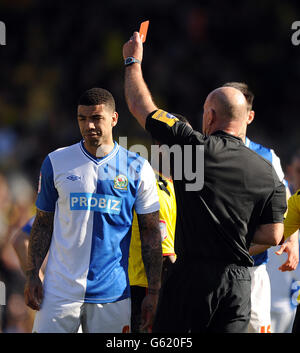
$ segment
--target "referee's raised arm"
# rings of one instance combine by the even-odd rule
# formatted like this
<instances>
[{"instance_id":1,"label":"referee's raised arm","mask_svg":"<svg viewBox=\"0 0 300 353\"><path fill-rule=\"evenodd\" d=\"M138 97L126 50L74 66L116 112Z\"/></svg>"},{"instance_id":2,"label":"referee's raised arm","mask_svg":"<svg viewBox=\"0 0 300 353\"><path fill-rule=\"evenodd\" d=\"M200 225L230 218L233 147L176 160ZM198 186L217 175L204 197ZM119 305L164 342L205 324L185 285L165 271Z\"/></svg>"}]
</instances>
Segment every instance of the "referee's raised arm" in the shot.
<instances>
[{"instance_id":1,"label":"referee's raised arm","mask_svg":"<svg viewBox=\"0 0 300 353\"><path fill-rule=\"evenodd\" d=\"M147 116L152 112L158 109L154 103L150 92L143 78L141 66L143 55L143 45L140 36L138 32L134 32L129 41L124 44L123 49L123 53L125 68L125 96L130 111L144 129L145 127Z\"/></svg>"}]
</instances>

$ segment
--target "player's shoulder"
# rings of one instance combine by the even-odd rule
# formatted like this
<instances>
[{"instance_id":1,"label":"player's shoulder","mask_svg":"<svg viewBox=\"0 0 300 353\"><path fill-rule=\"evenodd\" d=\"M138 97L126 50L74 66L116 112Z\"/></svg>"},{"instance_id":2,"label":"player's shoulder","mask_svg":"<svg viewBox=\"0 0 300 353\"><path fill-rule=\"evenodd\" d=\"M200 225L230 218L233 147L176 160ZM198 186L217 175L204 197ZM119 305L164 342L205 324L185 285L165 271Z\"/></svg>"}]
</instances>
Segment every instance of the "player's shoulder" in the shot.
<instances>
[{"instance_id":1,"label":"player's shoulder","mask_svg":"<svg viewBox=\"0 0 300 353\"><path fill-rule=\"evenodd\" d=\"M272 164L274 156L276 156L277 157L273 150L272 149L255 142L246 137L246 142L245 147L247 147L247 149L253 156L253 154L258 155L259 159L263 162L269 165L269 166L273 166L273 164Z\"/></svg>"},{"instance_id":2,"label":"player's shoulder","mask_svg":"<svg viewBox=\"0 0 300 353\"><path fill-rule=\"evenodd\" d=\"M267 151L267 148L263 146L260 146L263 148L259 149L253 149L249 147L244 145L244 151L250 155L254 158L257 160L255 161L260 161L261 163L266 164L271 167L272 167L272 164L269 158L265 158L264 154L258 152Z\"/></svg>"},{"instance_id":3,"label":"player's shoulder","mask_svg":"<svg viewBox=\"0 0 300 353\"><path fill-rule=\"evenodd\" d=\"M132 163L134 161L136 166L136 163L141 165L141 166L148 162L146 159L141 156L136 152L132 152L132 151L126 149L120 145L119 146L119 153L121 158L127 158L128 164Z\"/></svg>"},{"instance_id":4,"label":"player's shoulder","mask_svg":"<svg viewBox=\"0 0 300 353\"><path fill-rule=\"evenodd\" d=\"M48 156L51 158L49 159L65 158L69 155L74 154L72 153L77 152L80 145L80 142L74 144L69 146L61 147L49 153Z\"/></svg>"},{"instance_id":5,"label":"player's shoulder","mask_svg":"<svg viewBox=\"0 0 300 353\"><path fill-rule=\"evenodd\" d=\"M262 145L262 144L255 142L251 140L247 137L246 138L246 145L250 150L254 151L259 154L261 155L270 154L275 154L273 150L270 148Z\"/></svg>"}]
</instances>

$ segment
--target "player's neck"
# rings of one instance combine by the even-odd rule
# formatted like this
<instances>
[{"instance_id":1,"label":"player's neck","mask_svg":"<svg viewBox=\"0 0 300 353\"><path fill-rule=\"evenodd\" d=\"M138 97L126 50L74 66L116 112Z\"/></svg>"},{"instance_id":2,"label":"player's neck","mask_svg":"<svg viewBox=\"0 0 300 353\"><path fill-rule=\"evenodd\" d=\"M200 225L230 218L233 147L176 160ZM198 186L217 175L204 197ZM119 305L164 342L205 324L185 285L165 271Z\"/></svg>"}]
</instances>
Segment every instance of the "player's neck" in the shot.
<instances>
[{"instance_id":1,"label":"player's neck","mask_svg":"<svg viewBox=\"0 0 300 353\"><path fill-rule=\"evenodd\" d=\"M87 151L92 155L97 158L101 158L107 155L112 151L114 147L114 143L113 140L109 140L111 141L102 142L101 144L95 146L88 143L88 141L84 141L84 146Z\"/></svg>"}]
</instances>

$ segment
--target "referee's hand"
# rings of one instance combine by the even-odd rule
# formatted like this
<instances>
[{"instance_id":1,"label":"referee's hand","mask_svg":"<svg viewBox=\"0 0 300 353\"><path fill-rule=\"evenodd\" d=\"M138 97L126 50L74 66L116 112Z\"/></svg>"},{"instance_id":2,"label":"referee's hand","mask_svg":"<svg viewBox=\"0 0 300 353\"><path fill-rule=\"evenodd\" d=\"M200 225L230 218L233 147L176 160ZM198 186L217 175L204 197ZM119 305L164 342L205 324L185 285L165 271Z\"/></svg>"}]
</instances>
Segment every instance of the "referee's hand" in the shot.
<instances>
[{"instance_id":1,"label":"referee's hand","mask_svg":"<svg viewBox=\"0 0 300 353\"><path fill-rule=\"evenodd\" d=\"M39 276L29 276L31 277L27 277L27 280L25 286L24 293L25 301L26 305L30 307L31 309L39 311L43 298L43 286Z\"/></svg>"},{"instance_id":2,"label":"referee's hand","mask_svg":"<svg viewBox=\"0 0 300 353\"><path fill-rule=\"evenodd\" d=\"M133 35L128 42L125 43L123 47L123 58L125 59L129 57L133 57L141 61L142 61L143 55L143 46L142 41L140 37L139 32L134 32Z\"/></svg>"}]
</instances>

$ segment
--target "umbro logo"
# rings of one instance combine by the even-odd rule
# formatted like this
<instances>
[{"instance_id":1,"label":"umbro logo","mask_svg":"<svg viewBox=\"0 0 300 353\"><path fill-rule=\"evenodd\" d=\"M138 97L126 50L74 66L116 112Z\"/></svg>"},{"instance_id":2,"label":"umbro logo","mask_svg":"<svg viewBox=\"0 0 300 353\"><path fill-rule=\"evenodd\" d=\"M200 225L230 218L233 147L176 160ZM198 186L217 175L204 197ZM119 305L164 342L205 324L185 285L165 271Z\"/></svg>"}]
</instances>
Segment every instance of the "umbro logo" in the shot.
<instances>
[{"instance_id":1,"label":"umbro logo","mask_svg":"<svg viewBox=\"0 0 300 353\"><path fill-rule=\"evenodd\" d=\"M73 175L71 175L67 177L67 179L72 181L81 180L81 177L79 176Z\"/></svg>"}]
</instances>

